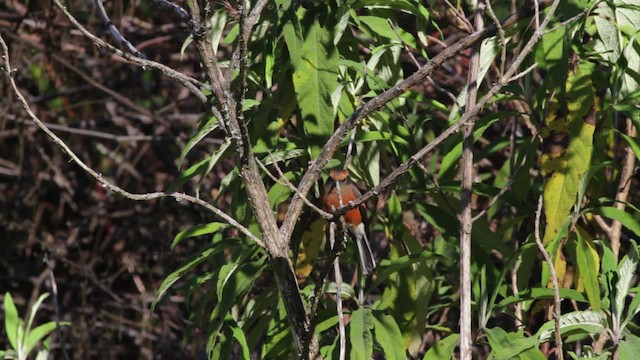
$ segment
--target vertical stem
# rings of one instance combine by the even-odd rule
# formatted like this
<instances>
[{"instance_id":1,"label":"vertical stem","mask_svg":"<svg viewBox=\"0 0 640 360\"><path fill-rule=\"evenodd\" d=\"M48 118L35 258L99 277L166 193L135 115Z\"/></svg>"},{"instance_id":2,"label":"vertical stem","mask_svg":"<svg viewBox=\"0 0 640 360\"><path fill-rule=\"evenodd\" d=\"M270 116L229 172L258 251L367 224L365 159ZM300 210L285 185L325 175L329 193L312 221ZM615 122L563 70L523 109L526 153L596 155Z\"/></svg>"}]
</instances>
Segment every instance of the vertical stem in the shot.
<instances>
[{"instance_id":1,"label":"vertical stem","mask_svg":"<svg viewBox=\"0 0 640 360\"><path fill-rule=\"evenodd\" d=\"M627 198L630 190L631 182L631 176L633 176L635 163L635 155L630 146L626 146L622 169L621 168L620 179L617 190L615 207L620 210L624 211ZM621 231L622 225L619 220L614 220L611 225L609 234L612 250L617 261L619 254ZM634 138L636 137L636 130L631 119L627 118L626 125L626 132L629 137Z\"/></svg>"},{"instance_id":2,"label":"vertical stem","mask_svg":"<svg viewBox=\"0 0 640 360\"><path fill-rule=\"evenodd\" d=\"M462 177L461 186L461 207L460 220L461 224L460 245L460 272L461 314L460 333L461 337L460 344L460 360L471 360L472 354L471 311L471 240L472 224L471 201L473 177L473 131L475 120L474 118L462 127L463 137ZM472 51L469 67L465 111L474 107L476 103L477 96L480 44L475 44ZM475 30L479 31L483 26L482 16L485 4L479 1L475 16Z\"/></svg>"},{"instance_id":3,"label":"vertical stem","mask_svg":"<svg viewBox=\"0 0 640 360\"><path fill-rule=\"evenodd\" d=\"M339 263L339 259L337 256L334 260L334 266L335 282L337 290L336 293L336 304L338 316L339 336L339 360L344 360L346 357L346 334L343 309L342 296L341 290L343 281ZM332 249L336 246L335 236L337 227L335 222L330 222L330 245Z\"/></svg>"},{"instance_id":4,"label":"vertical stem","mask_svg":"<svg viewBox=\"0 0 640 360\"><path fill-rule=\"evenodd\" d=\"M550 254L546 250L541 239L540 232L540 225L543 206L543 196L540 195L536 212L536 218L534 226L534 235L535 241L540 251L548 264L554 292L554 298L553 315L555 322L556 355L557 360L563 360L563 344L561 336L560 322L561 314L561 299L559 293L559 284L553 261Z\"/></svg>"}]
</instances>

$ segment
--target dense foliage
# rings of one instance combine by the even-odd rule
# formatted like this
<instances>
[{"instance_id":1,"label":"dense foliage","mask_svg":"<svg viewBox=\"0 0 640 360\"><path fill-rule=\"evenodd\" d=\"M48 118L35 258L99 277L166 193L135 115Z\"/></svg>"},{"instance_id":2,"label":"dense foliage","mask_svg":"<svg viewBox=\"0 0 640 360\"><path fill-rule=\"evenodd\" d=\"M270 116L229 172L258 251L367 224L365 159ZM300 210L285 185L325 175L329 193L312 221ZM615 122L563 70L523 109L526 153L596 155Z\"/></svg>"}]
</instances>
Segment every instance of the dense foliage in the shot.
<instances>
[{"instance_id":1,"label":"dense foliage","mask_svg":"<svg viewBox=\"0 0 640 360\"><path fill-rule=\"evenodd\" d=\"M33 110L95 174L67 161L70 157L31 124L8 80L2 86L4 144L0 144L1 190L3 232L1 270L9 275L0 282L16 298L36 298L43 280L28 282L27 276L56 273L62 317L68 324L54 343L79 358L101 357L86 348L89 343L127 338L125 350L113 348L109 356L194 356L205 352L210 359L322 357L447 359L459 355L461 304L461 207L472 207L471 288L474 357L482 359L631 358L640 351L640 335L634 321L640 309L637 280L640 217L636 160L640 158L640 143L635 130L640 124L640 7L631 0L491 3L397 0L209 2L107 2L106 11L122 35L107 31L99 10L79 1L49 4L9 2L0 24L14 70L8 72ZM301 213L301 196L316 207L328 169L346 166L365 194L370 235L379 266L370 277L359 274L355 244L346 232L329 230L329 222L307 203ZM463 133L455 131L471 123L473 182L470 204L464 202ZM42 252L59 262L54 270L39 262ZM77 30L80 24L99 37L93 39ZM90 312L103 306L110 309L108 316ZM474 62L477 53L478 74L468 71ZM158 345L169 337L175 349ZM161 67L160 63L180 72L186 79ZM485 24L472 20L478 11ZM102 323L100 331L86 323ZM121 35L133 44L118 43ZM336 255L341 266L332 267Z\"/></svg>"}]
</instances>

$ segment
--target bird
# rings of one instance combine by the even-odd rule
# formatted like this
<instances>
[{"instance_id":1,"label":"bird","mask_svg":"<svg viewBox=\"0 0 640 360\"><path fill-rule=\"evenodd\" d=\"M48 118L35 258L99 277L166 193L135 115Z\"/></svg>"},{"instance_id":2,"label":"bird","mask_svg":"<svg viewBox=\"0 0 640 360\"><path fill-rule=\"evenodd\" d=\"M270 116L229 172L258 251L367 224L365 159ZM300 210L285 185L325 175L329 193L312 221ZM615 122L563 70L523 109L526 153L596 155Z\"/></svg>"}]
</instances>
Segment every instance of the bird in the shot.
<instances>
[{"instance_id":1,"label":"bird","mask_svg":"<svg viewBox=\"0 0 640 360\"><path fill-rule=\"evenodd\" d=\"M354 183L349 179L349 171L346 169L332 169L328 180L323 187L322 197L322 206L324 211L333 212L337 209L348 204L361 196L361 193ZM369 275L376 267L376 262L368 239L366 225L366 209L363 204L348 211L342 216L350 232L355 239L357 246L363 275Z\"/></svg>"}]
</instances>

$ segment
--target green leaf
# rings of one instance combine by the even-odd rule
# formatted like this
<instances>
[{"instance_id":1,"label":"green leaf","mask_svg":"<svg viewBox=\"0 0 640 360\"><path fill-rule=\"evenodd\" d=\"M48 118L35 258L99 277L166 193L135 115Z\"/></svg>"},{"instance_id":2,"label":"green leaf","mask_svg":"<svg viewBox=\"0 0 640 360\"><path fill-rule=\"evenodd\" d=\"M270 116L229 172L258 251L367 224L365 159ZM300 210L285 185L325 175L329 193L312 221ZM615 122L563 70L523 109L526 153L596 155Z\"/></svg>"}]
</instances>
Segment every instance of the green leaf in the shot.
<instances>
[{"instance_id":1,"label":"green leaf","mask_svg":"<svg viewBox=\"0 0 640 360\"><path fill-rule=\"evenodd\" d=\"M576 246L577 266L579 276L578 281L578 291L583 286L591 305L591 309L595 311L600 310L601 304L600 285L598 280L600 260L595 244L589 233L579 226L576 226L577 232L577 242Z\"/></svg>"},{"instance_id":2,"label":"green leaf","mask_svg":"<svg viewBox=\"0 0 640 360\"><path fill-rule=\"evenodd\" d=\"M179 268L167 276L162 283L158 291L158 294L151 307L153 310L169 288L178 281L192 269L196 266L202 263L215 254L222 251L232 244L237 244L237 240L227 239L211 245L203 250L191 256L181 264Z\"/></svg>"},{"instance_id":3,"label":"green leaf","mask_svg":"<svg viewBox=\"0 0 640 360\"><path fill-rule=\"evenodd\" d=\"M47 336L57 328L57 322L53 321L41 325L32 330L29 334L27 340L25 350L25 354L30 353L33 348L46 336ZM71 324L68 322L61 322L59 326L67 326Z\"/></svg>"},{"instance_id":4,"label":"green leaf","mask_svg":"<svg viewBox=\"0 0 640 360\"><path fill-rule=\"evenodd\" d=\"M533 353L528 354L527 358L538 359L544 359L544 356L535 348L536 344L536 339L532 337L526 337L520 332L516 332L508 333L501 328L498 327L494 328L485 328L484 331L491 347L491 351L489 359L498 359L502 360L515 359L520 359L520 355L526 352L533 350Z\"/></svg>"},{"instance_id":5,"label":"green leaf","mask_svg":"<svg viewBox=\"0 0 640 360\"><path fill-rule=\"evenodd\" d=\"M385 359L395 359L397 360L406 359L406 351L404 345L404 341L399 327L394 318L391 316L379 311L375 311L373 314L375 338L378 343L383 349L385 355Z\"/></svg>"},{"instance_id":6,"label":"green leaf","mask_svg":"<svg viewBox=\"0 0 640 360\"><path fill-rule=\"evenodd\" d=\"M637 91L640 87L639 81L640 73L640 50L638 45L635 41L638 35L637 32L637 28L631 30L635 32L634 36L631 40L625 47L623 50L623 55L626 61L626 66L622 75L622 81L621 94L626 95Z\"/></svg>"},{"instance_id":7,"label":"green leaf","mask_svg":"<svg viewBox=\"0 0 640 360\"><path fill-rule=\"evenodd\" d=\"M621 329L624 329L630 321L632 321L635 316L639 311L640 313L640 297L636 287L635 295L628 308L625 320L622 322ZM632 292L634 291L629 291Z\"/></svg>"},{"instance_id":8,"label":"green leaf","mask_svg":"<svg viewBox=\"0 0 640 360\"><path fill-rule=\"evenodd\" d=\"M405 12L421 18L424 20L429 20L430 16L429 11L421 4L423 3L407 0L361 0L356 2L351 6L355 9L361 8L374 9L391 9Z\"/></svg>"},{"instance_id":9,"label":"green leaf","mask_svg":"<svg viewBox=\"0 0 640 360\"><path fill-rule=\"evenodd\" d=\"M208 157L192 165L187 169L180 173L178 177L167 187L167 192L173 192L189 181L196 176L199 175L205 174L208 166L210 157Z\"/></svg>"},{"instance_id":10,"label":"green leaf","mask_svg":"<svg viewBox=\"0 0 640 360\"><path fill-rule=\"evenodd\" d=\"M335 33L333 41L333 45L338 45L349 23L350 17L349 5L345 4L341 4L338 10L335 17L339 19L335 29Z\"/></svg>"},{"instance_id":11,"label":"green leaf","mask_svg":"<svg viewBox=\"0 0 640 360\"><path fill-rule=\"evenodd\" d=\"M560 26L555 30L544 34L538 44L535 53L535 60L541 67L545 67L554 74L560 76L567 73L567 48L566 43L567 39L566 32L566 26Z\"/></svg>"},{"instance_id":12,"label":"green leaf","mask_svg":"<svg viewBox=\"0 0 640 360\"><path fill-rule=\"evenodd\" d=\"M219 120L214 116L212 116L205 120L206 121L201 121L199 128L197 131L189 140L182 151L178 161L178 168L181 168L183 162L186 156L190 151L196 145L205 137L211 132L219 127Z\"/></svg>"},{"instance_id":13,"label":"green leaf","mask_svg":"<svg viewBox=\"0 0 640 360\"><path fill-rule=\"evenodd\" d=\"M30 334L33 322L38 311L42 303L49 295L48 293L45 293L40 295L36 301L31 307L29 313L28 319L26 324L25 331L26 340L30 339Z\"/></svg>"},{"instance_id":14,"label":"green leaf","mask_svg":"<svg viewBox=\"0 0 640 360\"><path fill-rule=\"evenodd\" d=\"M243 331L234 320L231 325L232 333L237 342L240 346L242 351L242 358L245 360L251 360L250 350L248 346L247 340Z\"/></svg>"},{"instance_id":15,"label":"green leaf","mask_svg":"<svg viewBox=\"0 0 640 360\"><path fill-rule=\"evenodd\" d=\"M420 346L423 332L427 319L430 299L434 291L432 270L430 265L423 261L417 261L407 266L399 266L395 272L390 274L385 271L381 276L389 276L388 284L381 298L381 302L377 304L376 309L385 309L390 308L390 313L395 319L402 331L407 349L411 356L416 356ZM407 260L399 260L410 262L413 254L422 254L430 258L431 254L424 254L420 243L407 231L403 221L403 212L401 200L394 193L387 202L389 210L388 227L385 231L389 236L391 247L389 258L395 260L408 255Z\"/></svg>"},{"instance_id":16,"label":"green leaf","mask_svg":"<svg viewBox=\"0 0 640 360\"><path fill-rule=\"evenodd\" d=\"M324 291L325 293L330 294L337 295L339 292L342 298L346 300L356 298L355 291L352 286L348 283L342 282L340 288L338 289L337 283L333 281L326 283Z\"/></svg>"},{"instance_id":17,"label":"green leaf","mask_svg":"<svg viewBox=\"0 0 640 360\"><path fill-rule=\"evenodd\" d=\"M628 295L631 283L636 273L637 268L640 256L639 256L636 243L632 240L630 241L632 245L627 253L620 262L618 266L618 280L616 284L616 289L614 303L614 315L620 324L622 321L622 314L625 307L625 302Z\"/></svg>"},{"instance_id":18,"label":"green leaf","mask_svg":"<svg viewBox=\"0 0 640 360\"><path fill-rule=\"evenodd\" d=\"M498 277L495 281L496 286L493 287L494 289L488 302L486 308L488 314L492 314L494 312L496 304L496 300L500 292L500 284L502 284L505 278L511 271L513 263L520 262L522 261L523 254L530 252L531 249L535 248L535 244L530 242L522 245L518 249L515 253L509 256L500 273ZM486 327L486 322L479 324L480 327ZM483 288L487 288L486 284L483 284ZM488 320L488 315L484 320Z\"/></svg>"},{"instance_id":19,"label":"green leaf","mask_svg":"<svg viewBox=\"0 0 640 360\"><path fill-rule=\"evenodd\" d=\"M620 56L620 52L618 35L618 31L613 22L611 21L616 18L611 8L607 6L603 6L596 9L595 12L596 16L593 17L601 41L597 41L595 49L599 52L602 53L605 58L612 63L616 63Z\"/></svg>"},{"instance_id":20,"label":"green leaf","mask_svg":"<svg viewBox=\"0 0 640 360\"><path fill-rule=\"evenodd\" d=\"M630 333L625 336L625 338L618 343L619 359L636 359L640 353L640 338Z\"/></svg>"},{"instance_id":21,"label":"green leaf","mask_svg":"<svg viewBox=\"0 0 640 360\"><path fill-rule=\"evenodd\" d=\"M452 334L436 342L424 355L423 360L449 360L452 358L454 351L456 347L459 343L460 335L458 334Z\"/></svg>"},{"instance_id":22,"label":"green leaf","mask_svg":"<svg viewBox=\"0 0 640 360\"><path fill-rule=\"evenodd\" d=\"M613 307L615 292L615 283L617 280L617 261L611 249L605 244L601 243L602 247L601 278L601 282L603 285L603 307L613 311Z\"/></svg>"},{"instance_id":23,"label":"green leaf","mask_svg":"<svg viewBox=\"0 0 640 360\"><path fill-rule=\"evenodd\" d=\"M197 225L190 228L182 231L176 235L171 245L172 248L176 246L183 240L187 238L195 237L203 235L211 234L215 233L220 230L228 227L228 225L224 223L216 222L212 222L210 223Z\"/></svg>"},{"instance_id":24,"label":"green leaf","mask_svg":"<svg viewBox=\"0 0 640 360\"><path fill-rule=\"evenodd\" d=\"M373 318L371 309L363 307L361 307L353 312L349 324L349 338L351 342L351 348L350 359L359 360L370 360L373 352L373 338L371 332L373 328Z\"/></svg>"},{"instance_id":25,"label":"green leaf","mask_svg":"<svg viewBox=\"0 0 640 360\"><path fill-rule=\"evenodd\" d=\"M614 207L600 207L594 209L592 213L598 214L611 219L619 221L625 227L630 230L634 232L636 236L640 236L640 221L636 219L633 215L629 213Z\"/></svg>"},{"instance_id":26,"label":"green leaf","mask_svg":"<svg viewBox=\"0 0 640 360\"><path fill-rule=\"evenodd\" d=\"M503 299L494 307L497 309L504 309L512 304L525 301L547 299L554 299L554 289L535 287L523 291L515 295L510 296ZM583 303L587 303L588 299L580 292L576 290L563 288L559 290L560 297L563 299L574 300Z\"/></svg>"},{"instance_id":27,"label":"green leaf","mask_svg":"<svg viewBox=\"0 0 640 360\"><path fill-rule=\"evenodd\" d=\"M370 28L375 33L390 40L401 41L415 49L417 47L415 39L412 35L396 25L391 26L389 19L376 16L358 16L358 20L360 21Z\"/></svg>"},{"instance_id":28,"label":"green leaf","mask_svg":"<svg viewBox=\"0 0 640 360\"><path fill-rule=\"evenodd\" d=\"M457 144L450 150L449 150L442 160L439 172L439 178L443 177L457 165L462 155L462 136L457 136L455 137ZM488 127L505 117L507 114L503 112L499 112L490 114L484 117L477 122L477 126L474 130L474 142L481 137Z\"/></svg>"},{"instance_id":29,"label":"green leaf","mask_svg":"<svg viewBox=\"0 0 640 360\"><path fill-rule=\"evenodd\" d=\"M594 103L594 92L591 80L591 67L581 64L576 72L571 72L567 81L566 109L567 119L557 118L547 125L547 129L551 130L568 132L570 140L565 152L560 157L554 158L548 154L545 160L541 160L543 170L550 174L545 183L543 193L545 218L547 222L543 240L545 246L554 238L558 230L570 215L570 211L575 203L581 181L590 167L595 125L588 122L584 118L592 108Z\"/></svg>"},{"instance_id":30,"label":"green leaf","mask_svg":"<svg viewBox=\"0 0 640 360\"><path fill-rule=\"evenodd\" d=\"M321 26L316 17L307 15L303 23L299 22L297 17L290 12L289 21L285 23L283 30L293 69L292 79L302 118L298 120L303 126L312 158L316 158L321 150L322 146L333 132L334 118L335 114L331 98L333 91L339 86L338 79L339 55L337 49L333 44L332 29L328 29ZM300 15L306 15L301 10Z\"/></svg>"},{"instance_id":31,"label":"green leaf","mask_svg":"<svg viewBox=\"0 0 640 360\"><path fill-rule=\"evenodd\" d=\"M634 153L637 159L640 160L640 141L639 139L635 137L631 137L621 132L619 132L623 139L627 142Z\"/></svg>"},{"instance_id":32,"label":"green leaf","mask_svg":"<svg viewBox=\"0 0 640 360\"><path fill-rule=\"evenodd\" d=\"M5 329L7 333L7 336L11 345L14 350L18 350L18 330L20 326L20 321L17 309L10 293L6 292L4 299L5 325Z\"/></svg>"},{"instance_id":33,"label":"green leaf","mask_svg":"<svg viewBox=\"0 0 640 360\"><path fill-rule=\"evenodd\" d=\"M245 295L253 285L256 279L261 275L264 268L266 257L262 256L259 260L251 262L246 261L255 251L248 249L243 252L235 262L223 265L218 275L217 292L218 302L211 313L208 332L209 339L207 343L207 351L210 353L216 346L216 341L217 337L220 332L229 312L239 298Z\"/></svg>"},{"instance_id":34,"label":"green leaf","mask_svg":"<svg viewBox=\"0 0 640 360\"><path fill-rule=\"evenodd\" d=\"M598 334L607 327L607 322L606 317L602 312L588 311L578 311L562 315L560 319L560 331L563 337L579 334L585 335ZM555 320L550 320L544 324L533 337L537 338L539 343L548 342L554 338L555 326Z\"/></svg>"},{"instance_id":35,"label":"green leaf","mask_svg":"<svg viewBox=\"0 0 640 360\"><path fill-rule=\"evenodd\" d=\"M407 146L409 145L407 141L401 137L400 137L389 132L370 130L372 131L360 132L356 133L356 141L360 143L363 142L367 142L376 141L380 140L393 142L398 145ZM343 145L347 145L350 140L346 139L343 141Z\"/></svg>"},{"instance_id":36,"label":"green leaf","mask_svg":"<svg viewBox=\"0 0 640 360\"><path fill-rule=\"evenodd\" d=\"M385 281L393 274L416 263L425 262L428 260L448 260L440 255L439 255L427 250L417 253L413 253L389 260L385 259L381 261L379 266L376 270L376 275L375 281L371 284L371 288L375 288Z\"/></svg>"},{"instance_id":37,"label":"green leaf","mask_svg":"<svg viewBox=\"0 0 640 360\"><path fill-rule=\"evenodd\" d=\"M279 296L277 301L273 301L273 305L270 312L271 318L266 334L266 340L263 344L262 354L262 358L267 359L283 359L287 358L292 354L291 352L294 347L289 324L286 319L286 314L282 300Z\"/></svg>"}]
</instances>

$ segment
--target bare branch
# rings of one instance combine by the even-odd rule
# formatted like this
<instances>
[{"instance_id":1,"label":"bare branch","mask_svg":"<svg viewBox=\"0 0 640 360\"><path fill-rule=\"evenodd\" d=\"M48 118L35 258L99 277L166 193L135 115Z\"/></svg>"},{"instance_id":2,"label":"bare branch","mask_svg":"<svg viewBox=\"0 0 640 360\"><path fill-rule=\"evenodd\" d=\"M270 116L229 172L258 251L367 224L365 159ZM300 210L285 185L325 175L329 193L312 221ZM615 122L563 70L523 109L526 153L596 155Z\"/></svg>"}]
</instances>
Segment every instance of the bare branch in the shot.
<instances>
[{"instance_id":1,"label":"bare branch","mask_svg":"<svg viewBox=\"0 0 640 360\"><path fill-rule=\"evenodd\" d=\"M459 217L460 225L460 306L461 310L460 331L460 360L471 360L473 341L471 331L471 304L472 300L471 293L471 234L473 225L472 216L472 205L471 201L473 181L473 162L474 156L473 152L474 136L473 132L476 116L473 116L463 127L463 153L461 163L462 170L460 204L461 209ZM469 64L467 86L467 94L465 110L473 107L476 103L479 78L478 80L481 43L477 43L473 46ZM474 22L475 30L479 31L484 27L483 16L485 6L484 2L478 2Z\"/></svg>"},{"instance_id":2,"label":"bare branch","mask_svg":"<svg viewBox=\"0 0 640 360\"><path fill-rule=\"evenodd\" d=\"M254 5L250 13L246 17L242 27L243 32L241 36L243 38L240 40L247 44L250 38L253 28L256 24L262 12L269 1L270 0L258 0ZM241 53L242 49L239 45L235 50L232 56L229 67L227 68L225 76L225 81L230 82L231 78L236 67L237 67L241 57Z\"/></svg>"},{"instance_id":3,"label":"bare branch","mask_svg":"<svg viewBox=\"0 0 640 360\"><path fill-rule=\"evenodd\" d=\"M146 201L159 198L172 197L178 201L185 200L203 207L212 212L227 223L236 228L263 248L265 247L261 240L234 219L219 209L201 199L192 196L187 194L176 192L157 192L141 194L137 194L131 193L121 188L104 178L102 174L98 173L82 161L69 147L65 142L54 133L33 113L26 100L18 88L13 78L11 68L8 48L2 36L0 34L0 43L4 60L3 70L13 91L24 109L34 123L78 165L87 173L101 183L103 187L127 198L133 200L142 201Z\"/></svg>"},{"instance_id":4,"label":"bare branch","mask_svg":"<svg viewBox=\"0 0 640 360\"><path fill-rule=\"evenodd\" d=\"M273 164L277 171L282 181L274 176L261 161L258 160L258 164L267 175L269 177L275 182L283 186L288 187L291 191L295 193L299 193L299 191L289 180L280 168L277 163L276 159L270 154ZM322 217L327 220L330 220L334 218L333 214L331 214L319 208L308 199L309 198L304 197L305 204L318 213Z\"/></svg>"},{"instance_id":5,"label":"bare branch","mask_svg":"<svg viewBox=\"0 0 640 360\"><path fill-rule=\"evenodd\" d=\"M169 9L177 14L181 21L188 25L192 28L191 18L185 9L167 0L153 0L154 3L158 4L161 8Z\"/></svg>"},{"instance_id":6,"label":"bare branch","mask_svg":"<svg viewBox=\"0 0 640 360\"><path fill-rule=\"evenodd\" d=\"M538 247L549 267L550 274L553 285L554 295L554 313L555 325L556 349L556 356L559 360L563 359L562 341L560 327L561 307L561 301L559 293L559 285L556 271L555 270L554 263L550 255L546 250L540 236L540 222L543 205L543 196L540 195L536 212L536 217L534 227L534 235L535 241Z\"/></svg>"},{"instance_id":7,"label":"bare branch","mask_svg":"<svg viewBox=\"0 0 640 360\"><path fill-rule=\"evenodd\" d=\"M107 49L119 56L123 58L139 65L145 68L150 68L158 70L166 76L179 82L185 86L205 104L208 100L201 89L206 89L209 87L201 82L177 71L163 64L153 61L144 59L122 51L112 45L107 43L90 32L82 25L75 18L59 0L53 0L55 4L84 36L90 39L96 45Z\"/></svg>"},{"instance_id":8,"label":"bare branch","mask_svg":"<svg viewBox=\"0 0 640 360\"><path fill-rule=\"evenodd\" d=\"M120 32L111 21L105 9L101 0L94 0L99 15L103 21L105 26L107 27L116 41L120 44L128 51L135 56L143 59L147 58L129 42Z\"/></svg>"},{"instance_id":9,"label":"bare branch","mask_svg":"<svg viewBox=\"0 0 640 360\"><path fill-rule=\"evenodd\" d=\"M506 39L505 32L500 23L492 8L491 1L486 1L487 12L494 23L498 30L498 35L500 39L501 50L502 50L500 65L500 74L501 76L504 72L506 62L506 58L507 44Z\"/></svg>"},{"instance_id":10,"label":"bare branch","mask_svg":"<svg viewBox=\"0 0 640 360\"><path fill-rule=\"evenodd\" d=\"M342 286L343 280L338 257L336 257L333 262L334 266L334 272L336 288L336 304L338 317L339 335L339 359L344 360L346 357L346 333L345 329L342 299ZM334 222L330 222L330 234L329 236L331 248L335 248L336 242L336 232L337 224ZM341 203L341 196L340 201Z\"/></svg>"},{"instance_id":11,"label":"bare branch","mask_svg":"<svg viewBox=\"0 0 640 360\"><path fill-rule=\"evenodd\" d=\"M508 82L512 82L524 76L536 68L538 64L536 63L533 64L523 71L511 77Z\"/></svg>"},{"instance_id":12,"label":"bare branch","mask_svg":"<svg viewBox=\"0 0 640 360\"><path fill-rule=\"evenodd\" d=\"M624 211L626 202L631 186L631 177L633 176L635 164L635 154L630 146L626 146L617 191L615 198L615 207L620 210ZM619 255L621 231L622 225L620 221L614 219L611 225L608 233L615 259L617 260ZM626 132L629 137L634 138L636 137L636 130L631 119L627 117L626 124Z\"/></svg>"}]
</instances>

